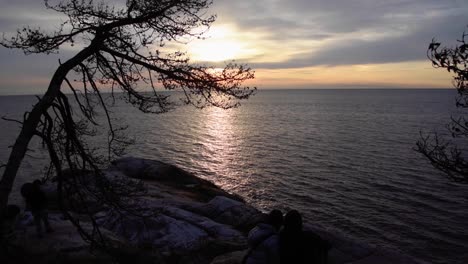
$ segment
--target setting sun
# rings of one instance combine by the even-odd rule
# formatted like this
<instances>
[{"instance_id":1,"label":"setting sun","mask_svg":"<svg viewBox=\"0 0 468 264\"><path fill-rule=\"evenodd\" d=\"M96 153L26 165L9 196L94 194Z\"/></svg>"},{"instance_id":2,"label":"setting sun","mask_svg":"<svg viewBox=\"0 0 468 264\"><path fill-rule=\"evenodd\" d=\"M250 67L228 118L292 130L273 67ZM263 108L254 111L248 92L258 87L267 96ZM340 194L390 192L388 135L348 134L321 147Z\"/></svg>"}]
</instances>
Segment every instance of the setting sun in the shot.
<instances>
[{"instance_id":1,"label":"setting sun","mask_svg":"<svg viewBox=\"0 0 468 264\"><path fill-rule=\"evenodd\" d=\"M226 25L221 26L215 26L209 30L209 31L206 35L206 39L193 41L189 44L188 49L192 59L196 61L218 62L243 58L253 55L258 52L254 49L250 48L248 42L242 40L237 31L233 28Z\"/></svg>"}]
</instances>

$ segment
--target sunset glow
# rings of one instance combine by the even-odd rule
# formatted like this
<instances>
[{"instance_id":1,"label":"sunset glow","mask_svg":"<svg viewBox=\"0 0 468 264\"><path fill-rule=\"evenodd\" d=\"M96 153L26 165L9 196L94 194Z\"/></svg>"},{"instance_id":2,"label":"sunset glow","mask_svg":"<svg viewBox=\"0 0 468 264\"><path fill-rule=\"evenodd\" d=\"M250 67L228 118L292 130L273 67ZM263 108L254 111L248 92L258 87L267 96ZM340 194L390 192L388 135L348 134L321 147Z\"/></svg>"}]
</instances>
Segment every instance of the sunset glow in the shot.
<instances>
[{"instance_id":1,"label":"sunset glow","mask_svg":"<svg viewBox=\"0 0 468 264\"><path fill-rule=\"evenodd\" d=\"M249 46L248 42L242 40L238 33L231 27L224 25L220 26L215 26L206 33L206 39L198 40L189 43L188 48L188 52L192 60L206 62L219 62L232 60L245 58L255 54L257 50Z\"/></svg>"},{"instance_id":2,"label":"sunset glow","mask_svg":"<svg viewBox=\"0 0 468 264\"><path fill-rule=\"evenodd\" d=\"M449 46L457 44L455 40L460 38L467 25L468 2L420 1L401 2L385 1L365 2L367 9L363 10L358 2L329 0L299 1L273 1L269 0L241 1L215 1L206 14L216 14L218 19L207 29L201 27L197 33L204 32L201 39L186 37L162 47L154 46L162 52L184 52L192 63L222 68L231 61L240 64L245 64L255 70L256 78L247 83L261 89L292 88L296 89L337 88L452 88L452 74L433 68L425 55L428 45L433 38ZM0 48L0 94L26 94L43 92L59 61L65 61L76 53L81 46L77 43L74 47L62 46L59 54L25 56L22 52ZM27 24L36 25L45 30L53 29L62 21L55 12L45 9L41 1L30 1L26 4L14 4L10 1L0 0L4 8L0 9L1 27L0 32L7 34L13 33L19 26Z\"/></svg>"}]
</instances>

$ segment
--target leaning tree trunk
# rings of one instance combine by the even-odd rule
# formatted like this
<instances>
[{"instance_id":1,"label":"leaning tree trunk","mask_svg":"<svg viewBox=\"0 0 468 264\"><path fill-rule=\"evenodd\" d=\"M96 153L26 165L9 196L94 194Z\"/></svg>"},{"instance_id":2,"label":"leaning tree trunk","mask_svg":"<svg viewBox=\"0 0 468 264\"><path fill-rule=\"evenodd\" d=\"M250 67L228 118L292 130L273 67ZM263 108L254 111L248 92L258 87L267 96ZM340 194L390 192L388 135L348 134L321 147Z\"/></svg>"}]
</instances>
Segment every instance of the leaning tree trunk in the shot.
<instances>
[{"instance_id":1,"label":"leaning tree trunk","mask_svg":"<svg viewBox=\"0 0 468 264\"><path fill-rule=\"evenodd\" d=\"M13 146L7 163L2 177L0 181L0 215L3 215L3 211L6 207L8 203L8 198L15 180L18 170L25 155L30 141L36 132L36 129L41 119L42 115L46 112L58 95L60 91L61 85L69 71L78 65L88 57L98 50L102 40L96 37L91 44L73 57L58 67L52 78L45 94L33 108L31 112L27 116L24 121L20 132Z\"/></svg>"}]
</instances>

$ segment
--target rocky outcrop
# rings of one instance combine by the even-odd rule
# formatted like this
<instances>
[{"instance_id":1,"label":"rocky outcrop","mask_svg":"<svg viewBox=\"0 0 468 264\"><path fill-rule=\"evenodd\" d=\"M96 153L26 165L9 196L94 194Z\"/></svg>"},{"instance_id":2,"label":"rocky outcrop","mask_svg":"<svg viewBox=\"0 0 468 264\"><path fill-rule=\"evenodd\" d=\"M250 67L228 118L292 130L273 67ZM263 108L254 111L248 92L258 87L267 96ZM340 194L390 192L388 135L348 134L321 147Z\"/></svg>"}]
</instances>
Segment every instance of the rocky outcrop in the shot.
<instances>
[{"instance_id":1,"label":"rocky outcrop","mask_svg":"<svg viewBox=\"0 0 468 264\"><path fill-rule=\"evenodd\" d=\"M217 256L210 264L241 264L244 257L247 253L247 250L244 250L240 251L236 251Z\"/></svg>"},{"instance_id":2,"label":"rocky outcrop","mask_svg":"<svg viewBox=\"0 0 468 264\"><path fill-rule=\"evenodd\" d=\"M172 194L177 194L183 197L206 202L217 196L224 196L234 200L243 201L241 197L237 195L231 194L221 189L209 181L197 177L192 174L173 165L153 160L126 157L112 162L112 167L108 169L112 171L118 170L127 176L136 179L140 179L146 182L151 182L157 186L163 185L167 189L168 187Z\"/></svg>"},{"instance_id":3,"label":"rocky outcrop","mask_svg":"<svg viewBox=\"0 0 468 264\"><path fill-rule=\"evenodd\" d=\"M57 213L53 213L49 214L49 221L53 229L53 233L48 233L43 237L39 237L36 232L32 215L28 213L24 213L21 218L15 233L9 240L10 247L8 251L12 255L10 259L5 259L3 263L31 263L34 259L34 263L104 263L111 261L108 256L91 251L90 245L79 235L75 226L69 221L65 220L61 214ZM103 229L103 235L111 242L123 247L125 243L112 233ZM88 223L82 223L82 228L89 231L93 227Z\"/></svg>"},{"instance_id":4,"label":"rocky outcrop","mask_svg":"<svg viewBox=\"0 0 468 264\"><path fill-rule=\"evenodd\" d=\"M246 240L244 234L228 225L217 222L210 218L202 215L162 203L153 204L154 216L145 218L128 215L121 215L116 213L110 212L104 217L99 220L100 225L134 245L141 247L149 247L158 252L172 262L179 263L207 263L211 258L223 253L246 248ZM185 260L178 259L178 256L184 256Z\"/></svg>"},{"instance_id":5,"label":"rocky outcrop","mask_svg":"<svg viewBox=\"0 0 468 264\"><path fill-rule=\"evenodd\" d=\"M85 202L96 211L94 215L103 235L117 247L119 259L128 258L128 263L210 263L214 264L231 263L241 263L247 249L246 233L264 218L264 214L246 203L239 197L225 191L208 181L199 178L188 172L169 164L153 160L132 158L124 158L114 161L104 174L110 183L116 181L132 184L142 181L144 188L144 195L134 199L133 204L146 210L143 216L132 213L119 213L104 206L98 200L89 198ZM47 262L103 263L112 262L105 254L93 252L89 246L77 233L75 227L58 213L52 213L50 219L55 232L42 239L36 238L32 219L24 218L19 228L13 244L18 248ZM329 255L329 263L415 263L414 261L398 254L362 244L317 227L311 226L306 228L314 231L333 245ZM51 201L57 196L55 186L50 184L43 187ZM91 230L92 226L83 218L81 225L85 228ZM85 181L88 188L93 189L92 181ZM58 207L55 203L50 203L52 211ZM76 218L80 219L79 211Z\"/></svg>"},{"instance_id":6,"label":"rocky outcrop","mask_svg":"<svg viewBox=\"0 0 468 264\"><path fill-rule=\"evenodd\" d=\"M263 220L264 216L258 210L239 201L233 200L224 196L217 196L207 203L200 204L195 206L191 205L188 209L210 218L217 222L231 226L246 233L254 227L259 222Z\"/></svg>"},{"instance_id":7,"label":"rocky outcrop","mask_svg":"<svg viewBox=\"0 0 468 264\"><path fill-rule=\"evenodd\" d=\"M153 216L144 218L130 215L120 215L111 211L105 216L99 219L99 224L134 245L152 248L160 253L170 263L209 263L214 257L229 252L247 248L245 231L253 227L261 218L262 214L256 209L248 205L238 196L230 194L208 181L199 178L177 167L157 161L131 158L124 158L113 162L107 173L115 176L121 173L128 177L144 181L146 188L146 196L139 202L145 204L149 211L155 212Z\"/></svg>"},{"instance_id":8,"label":"rocky outcrop","mask_svg":"<svg viewBox=\"0 0 468 264\"><path fill-rule=\"evenodd\" d=\"M235 251L244 250L247 246L245 232L254 226L261 219L262 213L245 203L240 197L230 194L208 181L199 178L174 166L157 161L132 158L116 160L103 174L110 182L127 180L131 185L141 180L144 186L143 195L134 199L132 203L145 209L144 217L130 213L124 213L106 209L101 202L89 196L85 200L87 207L92 209L102 232L108 237L130 248L135 248L158 253L158 263L210 263L216 256ZM78 235L75 227L58 213L51 213L50 220L55 232L41 239L37 238L31 217L23 219L14 244L19 248L27 249L28 254L39 256L45 263L52 259L61 260L71 257L89 262L94 262L102 259L93 257L88 244ZM41 186L50 201L49 205L52 212L58 209L56 201L57 196L55 182ZM81 183L89 190L94 189L92 176L83 174ZM92 228L86 217L81 217L79 209L74 214L77 219L81 219L81 225L86 228Z\"/></svg>"}]
</instances>

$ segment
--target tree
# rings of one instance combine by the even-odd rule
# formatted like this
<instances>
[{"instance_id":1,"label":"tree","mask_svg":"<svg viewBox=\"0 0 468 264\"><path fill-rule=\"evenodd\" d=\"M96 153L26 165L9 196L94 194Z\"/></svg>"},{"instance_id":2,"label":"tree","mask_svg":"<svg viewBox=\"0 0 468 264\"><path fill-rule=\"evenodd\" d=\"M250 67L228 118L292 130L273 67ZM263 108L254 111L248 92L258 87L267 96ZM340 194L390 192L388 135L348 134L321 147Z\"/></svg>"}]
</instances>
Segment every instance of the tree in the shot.
<instances>
[{"instance_id":1,"label":"tree","mask_svg":"<svg viewBox=\"0 0 468 264\"><path fill-rule=\"evenodd\" d=\"M463 116L451 117L451 122L446 126L453 140L450 141L437 134L422 137L417 143L417 151L421 153L430 161L433 166L446 174L448 178L456 182L468 184L468 163L466 153L467 149L468 129L468 120ZM453 84L457 90L458 94L456 105L462 112L468 110L468 44L466 40L468 34L463 33L461 40L457 41L461 44L453 48L441 47L441 43L433 40L428 48L428 56L435 68L444 68L449 72L454 73Z\"/></svg>"},{"instance_id":2,"label":"tree","mask_svg":"<svg viewBox=\"0 0 468 264\"><path fill-rule=\"evenodd\" d=\"M52 77L46 93L40 98L31 111L24 114L24 120L14 120L23 126L14 144L0 182L0 211L5 207L19 167L26 153L31 137L40 137L48 151L51 162L51 170L57 174L60 202L64 199L63 189L76 187L72 182L79 182L79 176L92 171L97 191L92 193L110 206L116 208L122 208L122 200L117 197L132 195L138 189L106 180L100 169L104 163L121 153L123 147L129 143L121 133L124 128L116 125L109 109L112 102L105 99L103 92L110 91L113 98L118 95L117 91L121 91L125 100L145 113L165 113L180 104L167 94L159 92L158 88L182 91L183 97L182 103L201 108L210 105L223 108L237 107L240 100L246 99L255 92L255 88L241 86L244 81L254 78L254 72L248 67L231 63L220 69L190 63L186 55L180 51L170 52L165 47L167 43L180 42L188 38L200 38L216 18L205 14L205 10L212 4L211 0L126 0L125 5L119 6L102 1L86 0L64 0L54 4L45 0L46 7L65 15L66 19L55 32L47 33L38 28L25 27L9 38L4 37L0 44L7 48L21 49L26 53L55 53L65 45L83 45L82 49L71 58L60 64ZM100 111L103 115L108 132L106 158L102 158L101 153L87 144L87 139L96 134L96 127L100 125L97 115ZM70 89L72 96L64 95L65 86ZM94 240L91 235L81 230L87 239ZM76 196L81 196L79 188L75 188ZM74 177L72 181L65 182L66 177Z\"/></svg>"}]
</instances>

